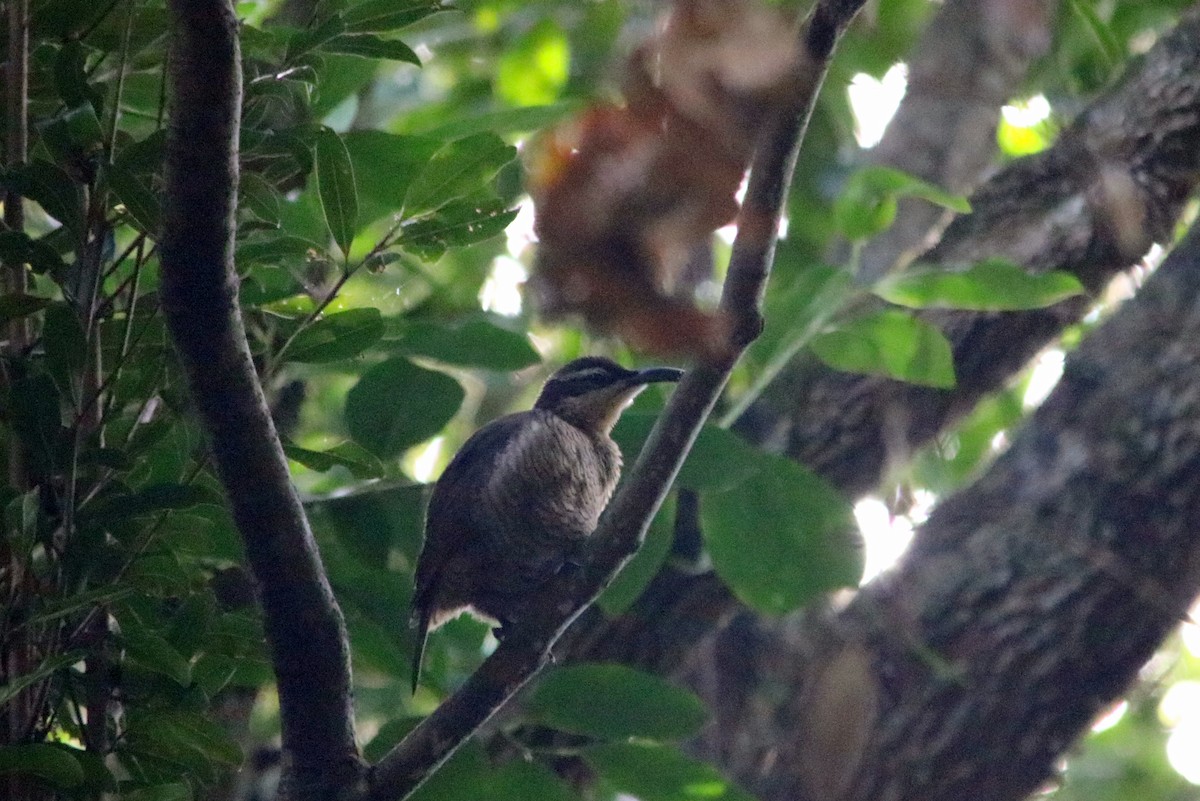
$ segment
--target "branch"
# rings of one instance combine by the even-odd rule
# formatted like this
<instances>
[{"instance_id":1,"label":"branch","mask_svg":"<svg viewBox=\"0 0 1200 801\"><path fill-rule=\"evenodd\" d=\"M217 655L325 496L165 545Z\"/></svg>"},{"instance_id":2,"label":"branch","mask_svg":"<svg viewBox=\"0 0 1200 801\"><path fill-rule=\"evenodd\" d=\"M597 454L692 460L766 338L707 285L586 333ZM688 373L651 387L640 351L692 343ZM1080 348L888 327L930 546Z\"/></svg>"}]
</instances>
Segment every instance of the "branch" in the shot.
<instances>
[{"instance_id":1,"label":"branch","mask_svg":"<svg viewBox=\"0 0 1200 801\"><path fill-rule=\"evenodd\" d=\"M1139 202L1127 219L1150 221L1154 236L1167 238L1188 194L1200 183L1200 154L1192 144L1200 134L1200 11L1195 11L1159 41L1127 79L1091 105L1047 153L1013 163L985 185L972 200L974 213L957 219L925 260L954 263L997 253L1010 255L1035 270L1066 269L1096 288L1135 261L1142 249L1115 244L1103 194L1106 178L1089 171L1102 159L1081 154L1081 143L1088 143L1110 168L1117 153L1132 172ZM1077 299L1047 310L999 314L941 313L938 318L954 344L958 385L951 391L932 390L873 377L843 374L809 364L784 375L770 391L774 409L757 402L737 428L761 444L783 442L789 454L818 471L849 496L877 488L888 464L898 462L962 416L985 394L1000 387L1036 353L1089 308L1087 299ZM572 659L626 662L669 675L693 659L730 617L744 610L712 572L698 575L677 571L666 565L631 611L615 622L590 614L586 631L573 630ZM753 661L750 650L741 646L742 658Z\"/></svg>"},{"instance_id":2,"label":"branch","mask_svg":"<svg viewBox=\"0 0 1200 801\"><path fill-rule=\"evenodd\" d=\"M740 739L729 758L764 799L947 801L968 797L982 801L1016 801L1051 777L1061 752L1136 679L1139 669L1184 616L1200 585L1200 361L1193 346L1200 334L1200 226L1196 226L1136 296L1069 356L1063 380L985 477L936 509L897 571L864 588L815 649L774 638L773 651L758 662L763 686L804 686L807 691L782 707L761 699L753 712L754 736ZM769 754L777 768L768 776L759 770Z\"/></svg>"},{"instance_id":3,"label":"branch","mask_svg":"<svg viewBox=\"0 0 1200 801\"><path fill-rule=\"evenodd\" d=\"M188 379L191 395L209 437L212 454L260 592L267 638L278 683L290 798L324 798L354 783L360 772L353 732L348 648L343 620L324 574L312 535L295 491L251 358L238 305L233 259L241 79L236 17L227 0L170 0L174 36L168 77L172 109L167 140L161 294L164 313Z\"/></svg>"},{"instance_id":4,"label":"branch","mask_svg":"<svg viewBox=\"0 0 1200 801\"><path fill-rule=\"evenodd\" d=\"M407 797L493 715L548 661L553 645L584 609L591 604L641 544L648 526L744 348L757 336L761 328L760 306L773 257L776 233L799 146L836 41L862 4L860 0L832 0L815 6L802 34L808 62L792 109L767 130L754 155L746 198L739 215L737 236L720 306L733 320L733 347L727 356L695 367L682 379L628 477L603 515L592 538L596 545L585 567L538 592L528 603L528 613L517 616L521 623L455 694L440 706L378 763L371 777L368 797L374 801Z\"/></svg>"},{"instance_id":5,"label":"branch","mask_svg":"<svg viewBox=\"0 0 1200 801\"><path fill-rule=\"evenodd\" d=\"M1074 274L1093 292L1140 259L1152 242L1169 240L1184 202L1200 181L1200 153L1194 146L1200 129L1200 12L1193 11L1154 47L1122 83L1088 107L1046 152L1010 164L972 197L973 213L956 218L938 244L919 260L929 264L958 265L998 256L1009 259L1036 273L1060 269ZM849 495L857 496L878 486L891 465L904 463L912 453L969 411L983 395L996 390L1067 326L1077 322L1092 304L1088 297L1079 297L1044 310L1005 313L931 312L921 315L948 335L954 351L957 386L950 390L923 388L879 377L845 374L801 360L792 366L738 425L739 432L758 442L783 442L786 453L821 474Z\"/></svg>"}]
</instances>

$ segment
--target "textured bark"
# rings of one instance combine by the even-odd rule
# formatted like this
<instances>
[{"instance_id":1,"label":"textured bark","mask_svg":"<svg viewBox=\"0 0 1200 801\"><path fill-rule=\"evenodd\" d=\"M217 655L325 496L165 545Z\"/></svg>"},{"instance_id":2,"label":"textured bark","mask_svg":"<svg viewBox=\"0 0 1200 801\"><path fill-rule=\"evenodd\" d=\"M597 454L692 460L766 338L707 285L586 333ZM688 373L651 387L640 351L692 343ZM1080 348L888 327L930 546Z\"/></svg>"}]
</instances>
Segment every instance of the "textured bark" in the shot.
<instances>
[{"instance_id":1,"label":"textured bark","mask_svg":"<svg viewBox=\"0 0 1200 801\"><path fill-rule=\"evenodd\" d=\"M172 110L167 141L161 293L163 311L184 367L195 406L208 433L212 456L229 501L260 595L268 643L278 681L288 793L291 798L330 798L358 780L360 769L353 731L348 645L343 621L324 573L252 363L237 302L237 279L233 269L234 212L238 172L237 154L241 77L236 18L227 0L171 0L174 27L169 76Z\"/></svg>"},{"instance_id":2,"label":"textured bark","mask_svg":"<svg viewBox=\"0 0 1200 801\"><path fill-rule=\"evenodd\" d=\"M1055 759L1101 707L1122 692L1198 590L1189 533L1195 521L1195 487L1187 485L1200 387L1185 344L1195 341L1196 243L1194 236L1139 298L1073 360L1062 387L1006 457L974 488L947 503L928 524L902 571L874 584L841 616L809 611L772 624L745 611L715 577L664 569L634 610L619 620L582 628L571 652L588 659L619 660L686 678L717 712L713 728L693 747L768 800L1019 798L1049 776ZM950 265L1001 253L1036 271L1065 268L1094 290L1141 255L1150 240L1168 238L1184 200L1200 179L1200 17L1193 11L1121 83L1086 110L1048 153L1012 164L975 194L972 213L954 222L927 260ZM741 427L763 444L775 443L853 496L878 486L888 464L902 460L1001 384L1089 306L1083 298L1038 312L997 314L931 313L954 344L960 385L947 393L803 366L770 391L777 412L758 412ZM803 688L782 697L778 687Z\"/></svg>"},{"instance_id":3,"label":"textured bark","mask_svg":"<svg viewBox=\"0 0 1200 801\"><path fill-rule=\"evenodd\" d=\"M1200 586L1200 354L1200 227L1182 243L1136 297L1070 356L1060 385L984 478L935 509L899 568L868 586L817 635L761 641L752 686L759 690L737 715L745 736L723 754L726 765L765 799L881 800L1020 799L1052 775L1058 754L1135 679L1139 668L1184 615ZM782 702L766 700L768 686L802 686L805 691Z\"/></svg>"},{"instance_id":4,"label":"textured bark","mask_svg":"<svg viewBox=\"0 0 1200 801\"><path fill-rule=\"evenodd\" d=\"M1001 105L1013 99L1032 62L1046 53L1051 41L1050 28L1058 4L1052 0L948 0L934 16L908 59L909 74L906 95L878 145L867 156L867 162L895 167L956 193L966 193L976 187L985 171L992 167L997 152L996 135ZM948 214L938 206L916 199L902 199L892 228L869 241L860 252L859 275L867 283L880 279L904 254L915 255L926 247L931 233L946 222Z\"/></svg>"},{"instance_id":5,"label":"textured bark","mask_svg":"<svg viewBox=\"0 0 1200 801\"><path fill-rule=\"evenodd\" d=\"M950 266L970 263L988 257L1004 257L1036 273L1060 269L1074 274L1093 292L1141 257L1152 242L1168 240L1183 203L1200 179L1200 151L1194 145L1200 134L1200 16L1193 11L1134 68L1123 83L1086 109L1047 152L1013 163L985 184L972 198L973 213L956 218L937 245L920 259L925 263ZM922 316L942 329L953 345L958 384L953 390L934 390L877 377L839 373L802 359L785 373L738 426L742 433L760 444L778 447L855 497L877 486L891 465L904 463L914 451L969 411L983 395L999 388L1038 351L1089 309L1090 300L1083 296L1040 311L996 313L930 312Z\"/></svg>"},{"instance_id":6,"label":"textured bark","mask_svg":"<svg viewBox=\"0 0 1200 801\"><path fill-rule=\"evenodd\" d=\"M1200 152L1192 144L1200 134L1200 16L1193 11L1171 35L1164 37L1124 82L1092 104L1049 152L1013 163L982 187L972 200L973 212L956 220L927 259L944 263L964 262L1002 253L1036 271L1060 269L1072 272L1088 287L1097 288L1139 258L1148 241L1120 245L1120 233L1132 219L1142 236L1167 237L1186 197L1200 181ZM878 487L889 464L899 463L971 409L983 395L998 388L1067 325L1079 319L1091 302L1081 297L1045 310L1002 313L930 313L954 344L958 386L948 391L914 386L882 378L840 373L809 363L797 364L769 389L769 398L755 404L737 425L740 432L768 450L782 450L817 471L850 497ZM595 613L572 633L572 652L588 659L620 660L669 673L688 663L707 661L709 654L696 646L703 631L712 632L743 609L712 573L681 572L667 566L636 606L620 620L608 622ZM1113 208L1112 197L1141 202ZM1118 226L1109 217L1122 210ZM1123 163L1125 171L1105 171Z\"/></svg>"}]
</instances>

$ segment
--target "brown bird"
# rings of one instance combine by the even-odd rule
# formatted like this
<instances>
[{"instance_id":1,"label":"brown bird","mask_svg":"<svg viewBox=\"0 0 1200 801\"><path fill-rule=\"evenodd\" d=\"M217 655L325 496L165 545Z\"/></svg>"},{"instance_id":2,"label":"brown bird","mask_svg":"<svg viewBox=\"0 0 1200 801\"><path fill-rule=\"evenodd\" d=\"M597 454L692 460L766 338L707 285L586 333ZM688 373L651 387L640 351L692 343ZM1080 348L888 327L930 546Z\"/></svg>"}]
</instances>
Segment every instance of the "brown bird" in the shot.
<instances>
[{"instance_id":1,"label":"brown bird","mask_svg":"<svg viewBox=\"0 0 1200 801\"><path fill-rule=\"evenodd\" d=\"M417 563L411 621L418 631L413 661L413 692L417 687L427 633L464 611L503 627L509 624L523 599L568 563L578 559L618 481L623 457L609 434L623 410L648 383L677 381L683 373L675 368L628 370L605 358L587 357L572 361L548 378L532 410L504 416L487 424L467 440L435 485L427 514L424 545Z\"/></svg>"}]
</instances>

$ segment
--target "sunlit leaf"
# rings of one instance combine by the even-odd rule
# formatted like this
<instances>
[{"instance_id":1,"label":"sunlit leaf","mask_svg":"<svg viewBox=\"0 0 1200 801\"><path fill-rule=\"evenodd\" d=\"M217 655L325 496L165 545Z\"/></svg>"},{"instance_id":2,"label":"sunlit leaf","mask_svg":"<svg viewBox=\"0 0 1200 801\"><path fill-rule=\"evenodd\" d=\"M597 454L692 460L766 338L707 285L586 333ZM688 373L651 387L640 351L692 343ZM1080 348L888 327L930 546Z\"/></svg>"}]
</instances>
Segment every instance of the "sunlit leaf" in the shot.
<instances>
[{"instance_id":1,"label":"sunlit leaf","mask_svg":"<svg viewBox=\"0 0 1200 801\"><path fill-rule=\"evenodd\" d=\"M839 587L856 585L862 573L862 551L849 503L821 479L788 459L762 454L760 460L762 471L733 488L703 494L700 507L704 538L717 572L739 598L762 613L779 615L797 608L820 594Z\"/></svg>"},{"instance_id":2,"label":"sunlit leaf","mask_svg":"<svg viewBox=\"0 0 1200 801\"><path fill-rule=\"evenodd\" d=\"M883 375L911 383L942 388L954 387L955 379L952 351L949 343L938 329L903 312L891 309L849 322L836 330L822 334L811 341L810 347L823 362L839 370Z\"/></svg>"},{"instance_id":3,"label":"sunlit leaf","mask_svg":"<svg viewBox=\"0 0 1200 801\"><path fill-rule=\"evenodd\" d=\"M500 168L515 158L517 150L492 133L482 133L451 142L437 151L410 186L405 203L405 214L411 216L424 211L436 209L453 200L477 193L480 187L493 177Z\"/></svg>"},{"instance_id":4,"label":"sunlit leaf","mask_svg":"<svg viewBox=\"0 0 1200 801\"><path fill-rule=\"evenodd\" d=\"M908 271L885 279L875 286L875 294L895 304L915 308L949 308L985 311L1019 310L1042 308L1084 292L1083 286L1075 276L1064 272L1033 274L1008 261L994 259L981 262L965 270L953 271L942 269L921 270L919 265Z\"/></svg>"},{"instance_id":5,"label":"sunlit leaf","mask_svg":"<svg viewBox=\"0 0 1200 801\"><path fill-rule=\"evenodd\" d=\"M965 198L947 192L927 182L896 169L882 166L870 166L857 171L848 180L834 206L834 221L840 233L852 240L861 240L877 235L891 226L897 212L897 199L903 197L917 197L959 213L968 213L971 209Z\"/></svg>"},{"instance_id":6,"label":"sunlit leaf","mask_svg":"<svg viewBox=\"0 0 1200 801\"><path fill-rule=\"evenodd\" d=\"M527 32L512 46L506 49L499 62L497 77L497 91L504 100L515 106L539 106L555 102L569 77L570 55L569 43L562 29L550 18L541 21Z\"/></svg>"},{"instance_id":7,"label":"sunlit leaf","mask_svg":"<svg viewBox=\"0 0 1200 801\"><path fill-rule=\"evenodd\" d=\"M517 211L508 209L506 204L498 200L479 201L465 198L445 204L433 214L405 226L398 243L403 248L430 261L438 259L449 247L463 246L486 240L502 233L517 215Z\"/></svg>"}]
</instances>

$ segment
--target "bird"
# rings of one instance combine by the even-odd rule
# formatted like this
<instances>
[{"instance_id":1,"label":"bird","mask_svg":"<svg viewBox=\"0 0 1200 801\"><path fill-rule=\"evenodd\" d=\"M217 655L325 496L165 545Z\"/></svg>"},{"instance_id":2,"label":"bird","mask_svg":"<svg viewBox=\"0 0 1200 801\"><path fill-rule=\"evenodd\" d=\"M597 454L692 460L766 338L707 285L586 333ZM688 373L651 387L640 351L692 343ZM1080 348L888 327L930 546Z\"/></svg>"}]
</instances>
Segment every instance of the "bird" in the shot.
<instances>
[{"instance_id":1,"label":"bird","mask_svg":"<svg viewBox=\"0 0 1200 801\"><path fill-rule=\"evenodd\" d=\"M500 417L477 430L458 451L434 486L426 517L424 543L417 562L410 624L417 630L412 669L412 689L416 693L428 633L465 611L496 626L501 637L528 595L568 565L580 563L587 540L612 495L620 474L622 454L609 434L624 410L649 383L679 381L683 371L668 366L631 371L604 357L589 356L570 361L547 379L532 409Z\"/></svg>"}]
</instances>

